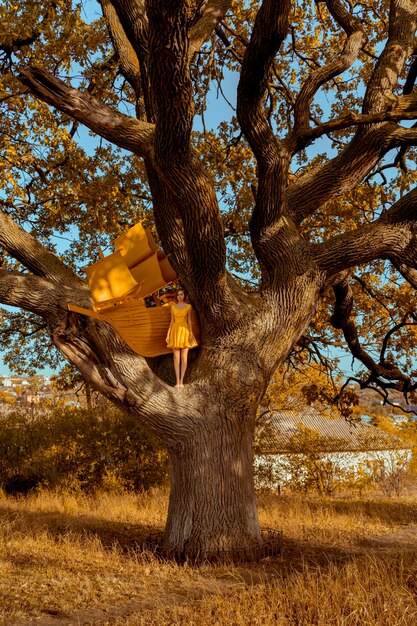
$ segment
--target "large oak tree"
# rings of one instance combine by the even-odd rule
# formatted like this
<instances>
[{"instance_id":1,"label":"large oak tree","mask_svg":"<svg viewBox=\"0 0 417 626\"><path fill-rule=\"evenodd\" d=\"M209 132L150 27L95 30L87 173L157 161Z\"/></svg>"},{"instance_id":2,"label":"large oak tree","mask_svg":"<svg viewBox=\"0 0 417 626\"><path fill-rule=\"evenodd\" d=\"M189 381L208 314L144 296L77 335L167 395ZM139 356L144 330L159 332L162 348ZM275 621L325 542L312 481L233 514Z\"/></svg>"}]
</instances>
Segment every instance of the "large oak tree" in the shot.
<instances>
[{"instance_id":1,"label":"large oak tree","mask_svg":"<svg viewBox=\"0 0 417 626\"><path fill-rule=\"evenodd\" d=\"M0 274L0 301L29 313L29 319L16 315L7 332L44 331L63 356L107 398L131 412L162 439L169 451L173 473L164 545L189 552L256 544L261 541L253 487L252 442L257 409L276 370L301 350L325 360L320 348L344 342L365 368L357 377L362 385L413 393L411 349L417 345L412 295L417 285L417 195L413 145L417 145L416 45L417 3L413 0L316 0L266 0L250 3L225 0L101 0L102 17L92 22L83 18L83 6L61 1L38 3L29 2L2 5L2 167L0 233L3 264ZM132 352L108 325L67 311L68 302L91 308L88 289L78 269L92 259L94 246L119 233L121 225L151 212L160 241L200 317L203 341L181 391L172 387L166 358L148 360ZM209 102L238 76L236 110L214 129L208 126ZM84 126L104 140L84 151L79 138ZM64 256L54 246L59 235L77 239Z\"/></svg>"}]
</instances>

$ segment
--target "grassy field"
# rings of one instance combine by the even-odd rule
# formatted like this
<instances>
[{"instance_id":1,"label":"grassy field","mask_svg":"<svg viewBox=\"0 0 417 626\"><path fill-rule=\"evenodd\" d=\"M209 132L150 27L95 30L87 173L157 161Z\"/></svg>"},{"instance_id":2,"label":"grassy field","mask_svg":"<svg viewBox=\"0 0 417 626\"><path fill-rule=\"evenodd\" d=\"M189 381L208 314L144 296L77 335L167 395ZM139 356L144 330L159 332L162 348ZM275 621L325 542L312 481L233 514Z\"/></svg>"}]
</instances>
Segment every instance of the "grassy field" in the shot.
<instances>
[{"instance_id":1,"label":"grassy field","mask_svg":"<svg viewBox=\"0 0 417 626\"><path fill-rule=\"evenodd\" d=\"M193 568L158 562L149 555L138 554L137 545L149 532L162 529L167 503L165 491L155 491L142 495L112 495L103 493L92 497L43 493L23 499L3 498L0 502L0 624L15 626L31 625L52 626L83 625L142 626L271 625L415 626L417 619L417 499L364 500L320 499L291 496L258 496L261 525L284 529L284 552L282 557L255 564L236 567L205 566Z\"/></svg>"}]
</instances>

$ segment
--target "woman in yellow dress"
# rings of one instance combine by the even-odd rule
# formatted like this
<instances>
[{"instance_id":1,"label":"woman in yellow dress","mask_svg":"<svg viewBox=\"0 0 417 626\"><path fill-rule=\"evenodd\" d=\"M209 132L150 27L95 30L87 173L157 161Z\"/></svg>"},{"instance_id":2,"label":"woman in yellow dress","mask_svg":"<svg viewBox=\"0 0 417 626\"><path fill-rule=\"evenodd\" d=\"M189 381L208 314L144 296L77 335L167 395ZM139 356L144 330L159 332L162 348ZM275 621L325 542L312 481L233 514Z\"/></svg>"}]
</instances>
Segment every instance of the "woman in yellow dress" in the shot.
<instances>
[{"instance_id":1,"label":"woman in yellow dress","mask_svg":"<svg viewBox=\"0 0 417 626\"><path fill-rule=\"evenodd\" d=\"M188 354L189 348L195 347L197 343L192 331L191 316L192 306L185 302L185 293L182 289L178 289L176 296L176 303L172 304L171 309L171 319L166 338L167 346L173 350L174 363L174 367L176 378L176 387L182 387L185 373L187 368Z\"/></svg>"}]
</instances>

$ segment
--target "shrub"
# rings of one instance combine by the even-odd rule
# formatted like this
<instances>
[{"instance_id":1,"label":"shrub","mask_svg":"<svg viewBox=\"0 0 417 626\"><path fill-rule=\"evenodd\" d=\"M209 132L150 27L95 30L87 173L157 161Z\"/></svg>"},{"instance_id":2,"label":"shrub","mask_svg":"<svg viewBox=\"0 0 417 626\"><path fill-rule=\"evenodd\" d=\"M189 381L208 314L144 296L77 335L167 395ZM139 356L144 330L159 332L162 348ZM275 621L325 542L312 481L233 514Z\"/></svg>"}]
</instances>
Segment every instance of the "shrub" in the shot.
<instances>
[{"instance_id":1,"label":"shrub","mask_svg":"<svg viewBox=\"0 0 417 626\"><path fill-rule=\"evenodd\" d=\"M56 406L52 408L34 410L21 408L0 416L0 486L8 493L26 493L32 489L44 487L51 488L94 490L101 489L145 490L165 482L167 478L167 455L158 440L143 429L135 418L113 407L106 408L103 412Z\"/></svg>"}]
</instances>

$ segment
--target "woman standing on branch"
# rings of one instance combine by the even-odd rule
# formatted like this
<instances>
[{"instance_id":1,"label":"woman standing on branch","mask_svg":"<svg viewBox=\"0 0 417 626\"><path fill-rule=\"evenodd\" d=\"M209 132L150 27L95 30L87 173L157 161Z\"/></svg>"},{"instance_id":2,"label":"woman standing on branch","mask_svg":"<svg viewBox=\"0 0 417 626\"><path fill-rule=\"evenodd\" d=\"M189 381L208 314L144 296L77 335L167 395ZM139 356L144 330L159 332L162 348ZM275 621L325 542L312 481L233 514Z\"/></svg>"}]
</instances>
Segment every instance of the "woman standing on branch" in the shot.
<instances>
[{"instance_id":1,"label":"woman standing on branch","mask_svg":"<svg viewBox=\"0 0 417 626\"><path fill-rule=\"evenodd\" d=\"M174 362L174 367L176 378L176 387L182 387L184 377L187 367L188 353L188 349L198 345L192 332L191 313L192 309L191 305L185 302L185 290L179 289L176 294L176 302L171 305L171 319L166 338L167 346L173 350Z\"/></svg>"}]
</instances>

